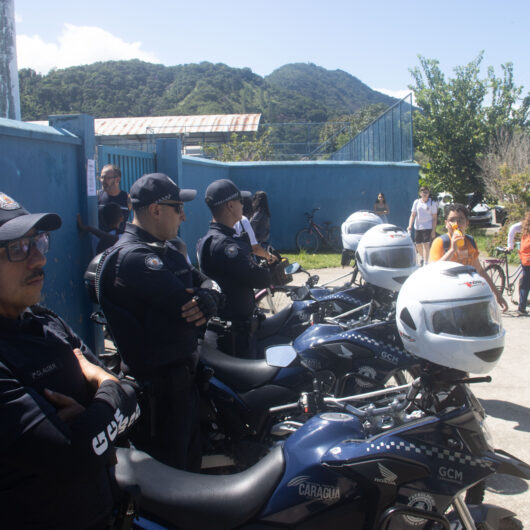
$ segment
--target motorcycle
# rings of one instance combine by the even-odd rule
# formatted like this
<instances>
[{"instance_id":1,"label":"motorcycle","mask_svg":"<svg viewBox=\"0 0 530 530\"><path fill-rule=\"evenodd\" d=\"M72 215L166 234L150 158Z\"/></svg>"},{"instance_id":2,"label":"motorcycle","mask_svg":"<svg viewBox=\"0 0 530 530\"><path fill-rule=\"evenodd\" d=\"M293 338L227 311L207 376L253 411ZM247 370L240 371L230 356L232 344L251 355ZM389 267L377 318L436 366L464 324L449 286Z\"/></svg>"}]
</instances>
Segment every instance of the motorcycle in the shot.
<instances>
[{"instance_id":1,"label":"motorcycle","mask_svg":"<svg viewBox=\"0 0 530 530\"><path fill-rule=\"evenodd\" d=\"M466 528L508 529L516 527L515 514L503 508L486 505L466 505L462 495L476 483L495 473L508 474L530 480L530 466L513 456L491 447L484 429L484 411L468 387L471 383L487 381L489 377L469 378L460 372L426 365L422 376L408 385L347 398L326 397L317 393L280 407L284 410L301 408L317 413L307 421L290 427L294 432L281 444L276 445L260 462L239 474L221 476L198 475L173 469L136 450L118 449L114 475L120 488L134 495L140 516L134 523L134 528L202 528L206 529L247 528L318 528L323 527L377 529ZM366 407L366 397L378 399ZM365 404L360 406L349 404L359 401Z\"/></svg>"},{"instance_id":2,"label":"motorcycle","mask_svg":"<svg viewBox=\"0 0 530 530\"><path fill-rule=\"evenodd\" d=\"M267 409L298 393L315 387L336 396L363 392L391 385L402 384L419 374L418 359L405 351L394 323L386 321L368 325L358 329L349 329L342 323L313 325L296 338L292 345L280 345L267 348L265 360L249 360L239 359L219 352L213 343L203 342L200 348L201 362L213 372L204 409L209 411L205 418L207 425L204 431L212 433L206 453L217 455L221 454L230 455L227 465L247 466L264 454L276 439L271 434L272 421ZM278 363L270 358L279 351L290 351L289 363ZM300 418L289 418L289 421L300 421Z\"/></svg>"},{"instance_id":3,"label":"motorcycle","mask_svg":"<svg viewBox=\"0 0 530 530\"><path fill-rule=\"evenodd\" d=\"M272 285L263 289L256 290L255 295L256 306L269 318L276 314L289 305L294 301L309 300L317 300L332 293L346 289L355 285L362 285L362 278L355 266L350 271L343 275L322 285L318 285L319 279L319 275L312 275L297 262L295 262L286 267L285 273L291 277L294 274L303 273L308 276L306 282L302 286L280 285ZM349 279L341 286L332 288L328 288L329 285L346 278Z\"/></svg>"}]
</instances>

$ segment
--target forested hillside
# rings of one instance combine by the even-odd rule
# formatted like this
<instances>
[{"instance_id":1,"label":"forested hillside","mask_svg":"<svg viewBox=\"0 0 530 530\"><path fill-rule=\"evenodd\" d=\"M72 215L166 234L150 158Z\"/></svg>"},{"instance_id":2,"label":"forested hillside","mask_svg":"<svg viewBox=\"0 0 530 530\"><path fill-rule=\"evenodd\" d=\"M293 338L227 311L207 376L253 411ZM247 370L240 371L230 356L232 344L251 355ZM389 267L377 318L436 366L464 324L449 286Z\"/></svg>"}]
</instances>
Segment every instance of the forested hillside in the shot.
<instances>
[{"instance_id":1,"label":"forested hillside","mask_svg":"<svg viewBox=\"0 0 530 530\"><path fill-rule=\"evenodd\" d=\"M232 68L226 65L206 62L168 67L134 60L104 62L52 71L42 76L28 68L19 71L22 120L39 120L53 114L74 113L83 112L98 118L132 116L242 113L263 113L263 122L307 121L312 122L324 122L339 116L353 113L366 105L377 104L392 105L396 100L371 89L353 76L341 70L327 70L312 64L298 63L283 66L264 78L255 74L248 68Z\"/></svg>"}]
</instances>

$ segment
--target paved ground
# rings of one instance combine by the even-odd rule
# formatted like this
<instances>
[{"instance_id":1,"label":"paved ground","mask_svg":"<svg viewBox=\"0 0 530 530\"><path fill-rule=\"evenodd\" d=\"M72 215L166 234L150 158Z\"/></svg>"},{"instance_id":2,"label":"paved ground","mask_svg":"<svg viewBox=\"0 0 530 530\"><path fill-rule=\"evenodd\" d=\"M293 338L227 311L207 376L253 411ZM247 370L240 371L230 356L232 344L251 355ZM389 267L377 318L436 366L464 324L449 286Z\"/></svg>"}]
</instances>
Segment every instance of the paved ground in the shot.
<instances>
[{"instance_id":1,"label":"paved ground","mask_svg":"<svg viewBox=\"0 0 530 530\"><path fill-rule=\"evenodd\" d=\"M530 372L527 365L530 354L530 317L518 317L515 313L516 306L510 302L510 311L503 316L503 324L506 330L506 340L503 355L496 368L491 373L493 382L473 385L473 391L480 400L488 415L488 423L495 447L502 449L530 464ZM525 528L530 528L530 490L528 481L505 475L497 475L488 480L485 502L502 506L515 512ZM319 274L321 284L344 274L347 269L332 268L309 271L313 274ZM305 278L304 274L296 274L294 284L302 284ZM334 283L341 286L343 280Z\"/></svg>"}]
</instances>

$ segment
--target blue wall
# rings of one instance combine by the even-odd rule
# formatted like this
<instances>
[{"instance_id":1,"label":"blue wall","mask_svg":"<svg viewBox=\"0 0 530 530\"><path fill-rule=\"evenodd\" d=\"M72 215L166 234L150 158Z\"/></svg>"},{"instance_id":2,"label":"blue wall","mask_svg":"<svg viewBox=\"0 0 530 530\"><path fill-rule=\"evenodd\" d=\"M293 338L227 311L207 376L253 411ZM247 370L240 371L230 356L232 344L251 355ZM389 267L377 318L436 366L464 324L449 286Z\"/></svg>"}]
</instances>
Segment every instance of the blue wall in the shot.
<instances>
[{"instance_id":1,"label":"blue wall","mask_svg":"<svg viewBox=\"0 0 530 530\"><path fill-rule=\"evenodd\" d=\"M198 189L197 199L186 205L187 221L182 225L181 234L188 246L190 256L194 262L196 241L206 233L211 215L204 202L206 186L216 179L230 178L241 188L252 192L263 190L268 193L271 209L271 239L276 248L285 250L294 248L296 232L305 224L303 213L317 206L321 208L315 218L318 223L328 220L339 226L352 212L361 209L371 209L378 193L385 193L391 210L390 221L402 226L407 224L411 204L417 196L418 166L414 164L329 161L325 162L291 162L225 163L181 156L179 139L157 140L157 170L167 173L183 188ZM54 211L63 218L63 227L52 234L52 246L47 258L44 303L61 315L88 344L98 350L102 345L100 330L92 325L88 317L93 309L86 295L82 277L91 256L89 237L78 234L76 216L78 212L92 225L98 224L96 197L87 197L86 164L95 154L93 118L85 115L50 116L50 127L27 124L12 120L0 119L0 191L7 193L32 212Z\"/></svg>"},{"instance_id":2,"label":"blue wall","mask_svg":"<svg viewBox=\"0 0 530 530\"><path fill-rule=\"evenodd\" d=\"M320 207L314 218L318 224L328 220L339 226L354 211L365 209L371 210L379 192L385 193L390 209L389 221L403 227L407 225L413 200L417 197L418 181L418 168L417 164L401 163L352 162L335 161L331 162L259 162L220 163L189 157L182 157L182 175L178 178L180 187L196 188L199 194L196 200L186 205L187 221L182 225L181 234L189 246L194 246L196 241L206 232L210 213L204 203L204 192L208 184L217 178L230 178L242 189L254 192L262 189L268 193L271 216L271 241L276 248L286 250L294 248L296 232L305 225L304 212Z\"/></svg>"},{"instance_id":3,"label":"blue wall","mask_svg":"<svg viewBox=\"0 0 530 530\"><path fill-rule=\"evenodd\" d=\"M12 120L0 119L0 189L23 205L31 213L54 211L61 216L64 226L52 233L50 250L47 256L46 274L42 302L60 315L94 348L94 329L89 319L91 305L88 301L83 284L82 277L89 255L88 238L81 238L77 230L76 219L77 212L87 212L86 185L86 172L79 169L85 167L84 152L84 141L70 132L50 127L27 124Z\"/></svg>"}]
</instances>

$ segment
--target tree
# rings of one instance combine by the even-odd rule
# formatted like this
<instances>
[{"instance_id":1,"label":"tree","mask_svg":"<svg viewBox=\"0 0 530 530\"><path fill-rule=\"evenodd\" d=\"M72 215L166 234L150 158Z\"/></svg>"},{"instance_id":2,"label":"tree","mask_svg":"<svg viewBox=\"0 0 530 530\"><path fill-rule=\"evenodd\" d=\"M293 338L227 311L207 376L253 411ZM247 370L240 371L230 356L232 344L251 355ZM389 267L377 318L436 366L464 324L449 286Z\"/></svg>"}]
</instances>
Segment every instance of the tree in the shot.
<instances>
[{"instance_id":1,"label":"tree","mask_svg":"<svg viewBox=\"0 0 530 530\"><path fill-rule=\"evenodd\" d=\"M269 141L270 129L267 130L258 136L257 133L244 137L240 137L236 133L232 133L229 143L218 146L206 146L205 149L206 154L215 159L226 162L233 161L258 161L271 160L273 156L273 146Z\"/></svg>"},{"instance_id":2,"label":"tree","mask_svg":"<svg viewBox=\"0 0 530 530\"><path fill-rule=\"evenodd\" d=\"M449 191L457 200L462 201L466 193L485 190L477 160L487 148L489 140L500 126L511 129L528 127L528 106L530 99L526 98L520 108L516 108L522 92L522 87L516 87L513 81L513 68L511 63L502 66L504 73L504 79L497 79L491 67L488 71L488 79L480 79L480 65L482 61L482 53L467 65L454 68L455 77L446 80L437 60L419 57L421 67L410 70L416 84L409 87L414 92L416 103L421 110L415 113L415 146L429 161L422 167L425 180L435 191ZM491 104L486 107L485 102L488 92L491 97Z\"/></svg>"},{"instance_id":3,"label":"tree","mask_svg":"<svg viewBox=\"0 0 530 530\"><path fill-rule=\"evenodd\" d=\"M509 216L514 219L523 217L526 209L530 208L530 133L521 131L510 131L502 128L491 140L487 152L479 159L478 164L482 171L482 176L487 193L504 202L509 211Z\"/></svg>"}]
</instances>

